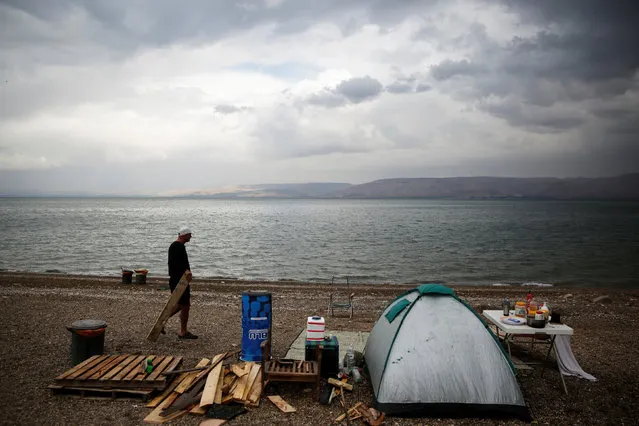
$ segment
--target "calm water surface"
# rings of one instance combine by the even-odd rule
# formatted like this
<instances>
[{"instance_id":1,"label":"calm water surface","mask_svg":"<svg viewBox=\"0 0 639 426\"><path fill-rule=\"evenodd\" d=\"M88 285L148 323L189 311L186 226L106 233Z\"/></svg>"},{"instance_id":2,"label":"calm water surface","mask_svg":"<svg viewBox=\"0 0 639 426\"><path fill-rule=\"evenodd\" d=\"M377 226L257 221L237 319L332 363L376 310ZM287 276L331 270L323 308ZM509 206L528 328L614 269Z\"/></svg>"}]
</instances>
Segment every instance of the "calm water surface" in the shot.
<instances>
[{"instance_id":1,"label":"calm water surface","mask_svg":"<svg viewBox=\"0 0 639 426\"><path fill-rule=\"evenodd\" d=\"M253 200L4 198L0 200L0 269L42 272L49 270L83 274L120 275L120 267L149 269L151 275L167 275L167 249L182 224L192 227L195 236L187 246L194 276L268 280L289 279L316 282L328 281L334 275L352 275L357 282L378 283L520 284L537 283L558 285L639 287L639 203L602 202L389 200Z\"/></svg>"}]
</instances>

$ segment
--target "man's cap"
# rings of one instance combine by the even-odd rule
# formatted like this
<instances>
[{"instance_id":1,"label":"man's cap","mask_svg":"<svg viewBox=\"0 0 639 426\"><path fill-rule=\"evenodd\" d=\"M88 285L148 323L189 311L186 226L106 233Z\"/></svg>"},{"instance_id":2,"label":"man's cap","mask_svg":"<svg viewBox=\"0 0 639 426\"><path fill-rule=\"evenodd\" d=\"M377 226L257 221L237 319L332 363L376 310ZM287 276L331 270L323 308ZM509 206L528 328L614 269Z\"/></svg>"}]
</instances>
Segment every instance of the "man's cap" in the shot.
<instances>
[{"instance_id":1,"label":"man's cap","mask_svg":"<svg viewBox=\"0 0 639 426\"><path fill-rule=\"evenodd\" d=\"M179 230L178 234L179 236L183 236L188 234L192 234L192 232L189 227L183 227Z\"/></svg>"}]
</instances>

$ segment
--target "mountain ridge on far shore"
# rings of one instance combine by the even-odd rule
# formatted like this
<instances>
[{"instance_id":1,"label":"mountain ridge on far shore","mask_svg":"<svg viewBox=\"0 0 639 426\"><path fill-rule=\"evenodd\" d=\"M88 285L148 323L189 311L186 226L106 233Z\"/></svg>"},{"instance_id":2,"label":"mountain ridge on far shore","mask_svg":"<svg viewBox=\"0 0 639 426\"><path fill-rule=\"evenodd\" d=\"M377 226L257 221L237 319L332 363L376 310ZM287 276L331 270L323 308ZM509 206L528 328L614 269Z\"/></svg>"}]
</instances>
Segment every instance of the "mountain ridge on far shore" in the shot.
<instances>
[{"instance_id":1,"label":"mountain ridge on far shore","mask_svg":"<svg viewBox=\"0 0 639 426\"><path fill-rule=\"evenodd\" d=\"M591 178L522 178L482 176L478 177L418 178L399 178L381 179L357 185L345 183L336 183L268 184L239 186L230 191L219 192L211 191L202 191L180 195L183 196L201 198L331 198L354 199L415 198L481 199L580 199L639 200L639 173L611 177Z\"/></svg>"},{"instance_id":2,"label":"mountain ridge on far shore","mask_svg":"<svg viewBox=\"0 0 639 426\"><path fill-rule=\"evenodd\" d=\"M519 178L497 177L474 177L383 179L359 185L355 185L340 191L340 198L433 198L478 199L527 198L542 199L604 199L635 200L639 199L639 173L603 178Z\"/></svg>"},{"instance_id":3,"label":"mountain ridge on far shore","mask_svg":"<svg viewBox=\"0 0 639 426\"><path fill-rule=\"evenodd\" d=\"M549 177L527 178L479 176L473 177L418 178L388 178L355 185L337 182L285 183L272 184L238 185L217 189L174 192L170 194L146 194L142 195L120 194L60 193L0 194L0 196L51 197L149 197L216 199L265 199L269 198L282 199L304 198L329 199L380 199L407 198L460 199L538 199L561 200L639 200L639 172L611 177L585 178L555 178Z\"/></svg>"}]
</instances>

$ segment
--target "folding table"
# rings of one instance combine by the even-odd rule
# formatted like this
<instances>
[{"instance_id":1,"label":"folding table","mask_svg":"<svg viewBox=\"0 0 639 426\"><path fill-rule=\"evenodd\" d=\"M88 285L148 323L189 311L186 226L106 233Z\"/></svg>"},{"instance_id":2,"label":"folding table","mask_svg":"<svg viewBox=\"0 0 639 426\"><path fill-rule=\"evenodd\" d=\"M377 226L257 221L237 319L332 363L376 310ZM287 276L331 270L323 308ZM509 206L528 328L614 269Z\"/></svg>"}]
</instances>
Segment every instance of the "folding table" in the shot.
<instances>
[{"instance_id":1,"label":"folding table","mask_svg":"<svg viewBox=\"0 0 639 426\"><path fill-rule=\"evenodd\" d=\"M555 346L555 338L559 335L573 335L574 332L572 328L564 324L549 323L543 328L536 328L525 325L516 325L503 323L501 319L503 315L503 310L483 310L482 314L486 318L496 327L498 337L500 331L504 333L504 337L508 350L509 356L512 356L511 351L510 342L514 340L514 335L530 335L532 338L535 335L546 335L551 337L550 345L546 357L547 360L552 349L555 349L555 354L557 357L557 352ZM564 378L558 366L559 374L561 378L565 393L568 393ZM514 316L514 311L510 311L510 315Z\"/></svg>"}]
</instances>

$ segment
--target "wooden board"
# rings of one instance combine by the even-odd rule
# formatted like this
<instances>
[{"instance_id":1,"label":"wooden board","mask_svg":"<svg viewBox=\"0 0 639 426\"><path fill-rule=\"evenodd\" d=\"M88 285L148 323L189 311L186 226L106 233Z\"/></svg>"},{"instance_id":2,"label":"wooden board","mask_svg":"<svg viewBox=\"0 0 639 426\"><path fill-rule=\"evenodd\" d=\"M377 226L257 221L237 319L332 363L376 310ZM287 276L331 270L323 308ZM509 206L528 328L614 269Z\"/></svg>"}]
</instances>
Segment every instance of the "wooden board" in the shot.
<instances>
[{"instance_id":1,"label":"wooden board","mask_svg":"<svg viewBox=\"0 0 639 426\"><path fill-rule=\"evenodd\" d=\"M263 388L262 377L263 373L262 368L259 368L257 376L255 382L249 393L248 400L247 402L252 406L259 406L260 400L262 393Z\"/></svg>"},{"instance_id":2,"label":"wooden board","mask_svg":"<svg viewBox=\"0 0 639 426\"><path fill-rule=\"evenodd\" d=\"M158 338L167 321L174 312L179 300L189 284L187 277L187 272L184 273L175 289L171 294L164 308L158 317L153 327L147 336L148 340L155 342Z\"/></svg>"},{"instance_id":3,"label":"wooden board","mask_svg":"<svg viewBox=\"0 0 639 426\"><path fill-rule=\"evenodd\" d=\"M186 377L188 373L182 373L173 380L169 385L165 391L161 394L152 399L146 406L146 407L150 408L154 408L158 405L174 391L174 390L182 381Z\"/></svg>"},{"instance_id":4,"label":"wooden board","mask_svg":"<svg viewBox=\"0 0 639 426\"><path fill-rule=\"evenodd\" d=\"M113 382L118 382L124 380L130 380L125 378L130 376L131 371L139 371L141 363L146 357L145 355L140 355L136 357L109 380Z\"/></svg>"},{"instance_id":5,"label":"wooden board","mask_svg":"<svg viewBox=\"0 0 639 426\"><path fill-rule=\"evenodd\" d=\"M101 357L104 357L104 355L94 355L82 362L77 365L71 369L58 376L56 379L62 379L72 374L81 369L85 369L87 365L92 363L97 359Z\"/></svg>"},{"instance_id":6,"label":"wooden board","mask_svg":"<svg viewBox=\"0 0 639 426\"><path fill-rule=\"evenodd\" d=\"M235 376L242 377L250 371L246 369L246 365L249 363L243 363L239 364L233 364L231 367L231 371L237 375Z\"/></svg>"},{"instance_id":7,"label":"wooden board","mask_svg":"<svg viewBox=\"0 0 639 426\"><path fill-rule=\"evenodd\" d=\"M225 370L223 368L223 371L219 378L218 384L217 385L215 394L214 399L214 403L217 404L221 404L222 398L223 398L223 394L224 380L225 376L224 374Z\"/></svg>"},{"instance_id":8,"label":"wooden board","mask_svg":"<svg viewBox=\"0 0 639 426\"><path fill-rule=\"evenodd\" d=\"M347 413L339 415L334 421L334 423L338 423L342 421L346 418L346 414L348 414L350 420L353 420L354 415L356 412L358 407L362 406L362 402L358 402L356 405L348 409ZM356 416L361 417L360 413Z\"/></svg>"},{"instance_id":9,"label":"wooden board","mask_svg":"<svg viewBox=\"0 0 639 426\"><path fill-rule=\"evenodd\" d=\"M210 373L218 364L222 364L223 360L227 357L228 353L216 354L207 369L201 371L197 374L192 383L187 389L188 390L194 385L198 382L205 377L207 377Z\"/></svg>"},{"instance_id":10,"label":"wooden board","mask_svg":"<svg viewBox=\"0 0 639 426\"><path fill-rule=\"evenodd\" d=\"M186 372L180 374L169 386L163 393L152 400L146 407L155 408L162 404L164 400L165 400L171 397L171 402L181 395L174 390L186 380L190 381L191 383L192 377L190 377L193 372ZM199 367L205 366L210 361L204 357L197 365ZM176 397L172 397L173 394Z\"/></svg>"},{"instance_id":11,"label":"wooden board","mask_svg":"<svg viewBox=\"0 0 639 426\"><path fill-rule=\"evenodd\" d=\"M178 398L180 394L173 392L142 420L147 423L159 424L175 419L183 414L179 412L171 414L173 415L162 417L161 413L172 404L174 400Z\"/></svg>"},{"instance_id":12,"label":"wooden board","mask_svg":"<svg viewBox=\"0 0 639 426\"><path fill-rule=\"evenodd\" d=\"M215 400L216 395L220 382L220 377L222 373L223 369L223 364L220 362L209 374L207 378L203 393L199 406L202 407L213 404Z\"/></svg>"},{"instance_id":13,"label":"wooden board","mask_svg":"<svg viewBox=\"0 0 639 426\"><path fill-rule=\"evenodd\" d=\"M181 394L187 391L190 386L194 381L198 374L198 372L192 372L186 373L187 377L176 387L175 392ZM203 358L197 365L197 367L203 367L209 365L210 361L208 358ZM202 370L205 371L207 370Z\"/></svg>"},{"instance_id":14,"label":"wooden board","mask_svg":"<svg viewBox=\"0 0 639 426\"><path fill-rule=\"evenodd\" d=\"M189 412L194 407L189 407L183 410L177 411L165 416L160 415L166 410L182 395L174 390L173 390L145 417L144 422L154 424L161 424L176 419ZM175 389L183 385L183 383L188 382L189 387L193 382L193 375L197 374L197 371L193 372L182 373L182 379L176 384ZM209 364L210 360L205 358L203 358L197 365L196 367L203 367Z\"/></svg>"},{"instance_id":15,"label":"wooden board","mask_svg":"<svg viewBox=\"0 0 639 426\"><path fill-rule=\"evenodd\" d=\"M155 390L153 389L109 389L95 388L73 387L68 387L56 385L49 385L48 387L54 395L67 395L92 399L113 399L118 398L137 399L148 400Z\"/></svg>"},{"instance_id":16,"label":"wooden board","mask_svg":"<svg viewBox=\"0 0 639 426\"><path fill-rule=\"evenodd\" d=\"M105 355L94 357L90 361L75 367L59 376L55 380L55 385L64 387L75 388L114 389L151 389L162 390L166 388L168 384L167 377L160 374L166 369L177 366L182 361L182 357L148 356L142 355L138 356L126 355ZM150 357L154 367L152 373L146 373L141 366L142 361Z\"/></svg>"},{"instance_id":17,"label":"wooden board","mask_svg":"<svg viewBox=\"0 0 639 426\"><path fill-rule=\"evenodd\" d=\"M220 426L225 424L226 422L227 424L227 420L221 419L208 419L203 421L198 425L201 426Z\"/></svg>"},{"instance_id":18,"label":"wooden board","mask_svg":"<svg viewBox=\"0 0 639 426\"><path fill-rule=\"evenodd\" d=\"M282 412L287 413L296 412L296 409L289 404L285 401L278 395L271 395L266 397L282 411Z\"/></svg>"},{"instance_id":19,"label":"wooden board","mask_svg":"<svg viewBox=\"0 0 639 426\"><path fill-rule=\"evenodd\" d=\"M87 371L91 369L96 365L108 359L110 357L107 355L102 355L90 358L91 362L85 363L80 364L81 368L75 367L61 375L59 380L73 380L77 377L83 374Z\"/></svg>"},{"instance_id":20,"label":"wooden board","mask_svg":"<svg viewBox=\"0 0 639 426\"><path fill-rule=\"evenodd\" d=\"M195 405L189 412L189 414L200 415L205 415L208 410L209 407L200 407L199 405Z\"/></svg>"},{"instance_id":21,"label":"wooden board","mask_svg":"<svg viewBox=\"0 0 639 426\"><path fill-rule=\"evenodd\" d=\"M333 378L328 378L328 383L339 388L342 388L351 391L353 390L353 385L338 380Z\"/></svg>"},{"instance_id":22,"label":"wooden board","mask_svg":"<svg viewBox=\"0 0 639 426\"><path fill-rule=\"evenodd\" d=\"M230 389L232 389L235 384L236 380L238 379L236 375L231 371L227 371L225 375L223 381L223 385L222 389L223 393L228 393Z\"/></svg>"},{"instance_id":23,"label":"wooden board","mask_svg":"<svg viewBox=\"0 0 639 426\"><path fill-rule=\"evenodd\" d=\"M249 376L248 374L244 374L243 376L238 379L238 383L234 390L233 395L233 399L238 402L244 402L243 399L244 394L247 386Z\"/></svg>"},{"instance_id":24,"label":"wooden board","mask_svg":"<svg viewBox=\"0 0 639 426\"><path fill-rule=\"evenodd\" d=\"M314 376L318 374L318 365L316 361L303 361L302 363L296 362L283 364L276 360L271 361L266 361L265 366L267 375L272 376L284 376L292 378L299 377L302 379L308 378L308 376Z\"/></svg>"},{"instance_id":25,"label":"wooden board","mask_svg":"<svg viewBox=\"0 0 639 426\"><path fill-rule=\"evenodd\" d=\"M135 355L129 355L126 359L101 377L100 378L101 382L102 381L108 380L114 377L124 369L134 362L133 361L138 357Z\"/></svg>"},{"instance_id":26,"label":"wooden board","mask_svg":"<svg viewBox=\"0 0 639 426\"><path fill-rule=\"evenodd\" d=\"M253 363L252 367L249 374L247 384L245 388L244 394L242 398L243 400L247 400L249 396L251 390L254 385L255 382L261 367L259 363Z\"/></svg>"}]
</instances>

